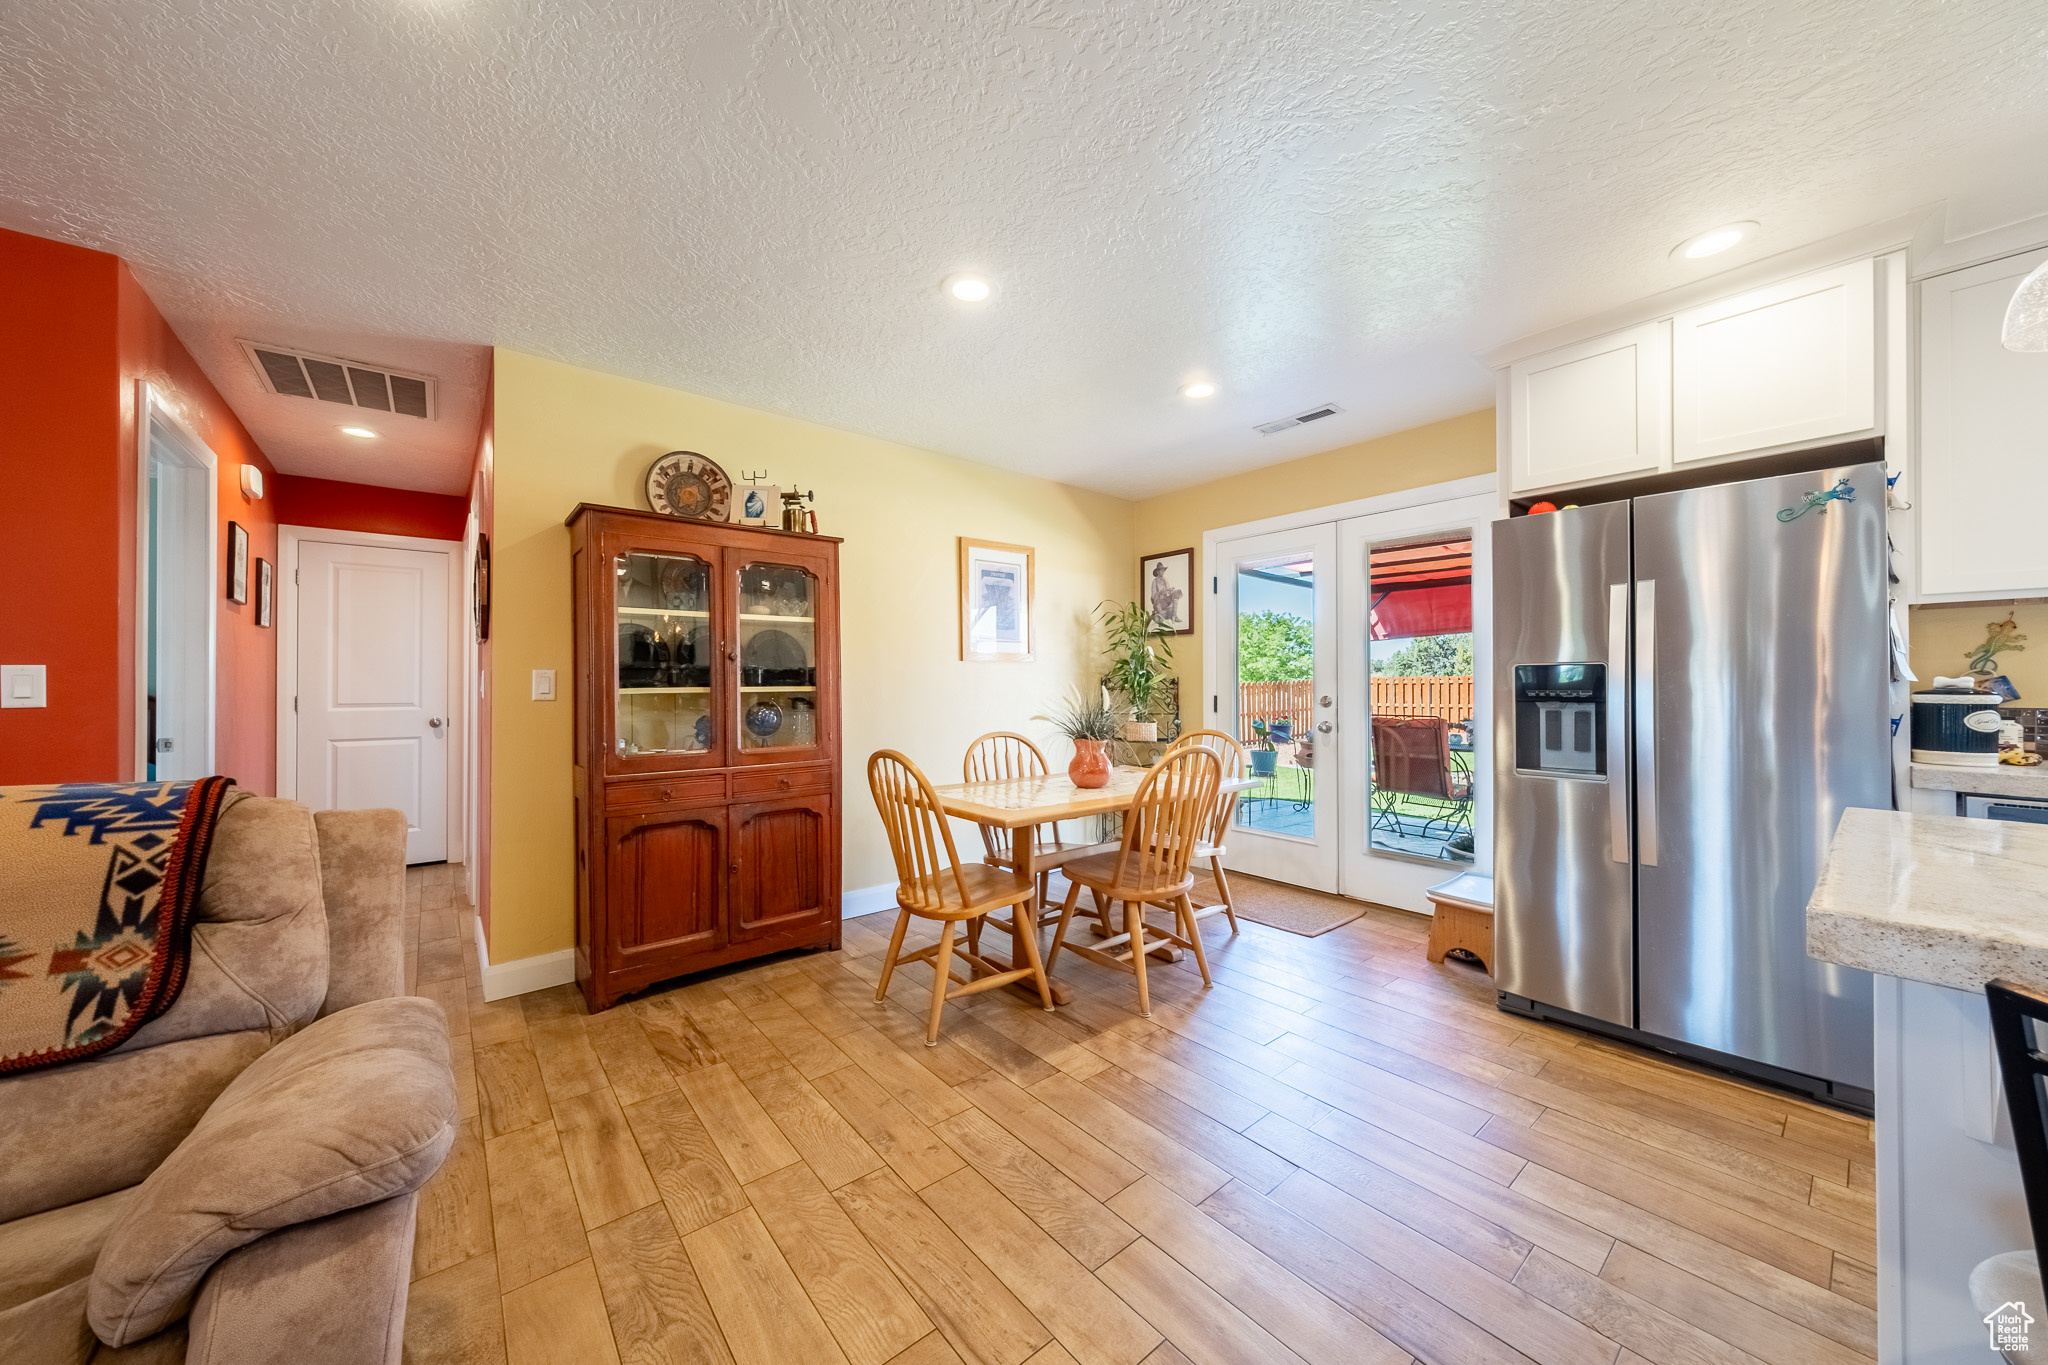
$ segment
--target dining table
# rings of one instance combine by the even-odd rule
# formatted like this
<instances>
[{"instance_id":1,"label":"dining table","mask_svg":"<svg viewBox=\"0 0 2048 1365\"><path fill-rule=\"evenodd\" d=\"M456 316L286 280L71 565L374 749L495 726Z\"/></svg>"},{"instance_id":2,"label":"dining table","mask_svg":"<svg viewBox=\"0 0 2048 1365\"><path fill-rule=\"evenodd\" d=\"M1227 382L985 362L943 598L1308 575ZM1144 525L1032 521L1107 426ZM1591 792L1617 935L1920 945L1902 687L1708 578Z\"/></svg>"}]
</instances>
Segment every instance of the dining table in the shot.
<instances>
[{"instance_id":1,"label":"dining table","mask_svg":"<svg viewBox=\"0 0 2048 1365\"><path fill-rule=\"evenodd\" d=\"M1037 840L1030 832L1040 825L1127 811L1151 768L1117 764L1103 787L1079 788L1065 772L998 781L955 783L934 788L943 812L948 816L1013 832L1014 871L1022 884L1035 886L1038 870L1034 864ZM1020 938L1024 932L1036 932L1041 907L1035 906L1029 915L1012 913L1012 964L1028 961ZM1259 783L1248 775L1221 782L1222 794L1249 790ZM1073 989L1048 977L1055 1003L1064 1004L1073 1000ZM1036 997L1036 986L1022 980L1011 987ZM982 956L1000 971L1010 969L985 951Z\"/></svg>"}]
</instances>

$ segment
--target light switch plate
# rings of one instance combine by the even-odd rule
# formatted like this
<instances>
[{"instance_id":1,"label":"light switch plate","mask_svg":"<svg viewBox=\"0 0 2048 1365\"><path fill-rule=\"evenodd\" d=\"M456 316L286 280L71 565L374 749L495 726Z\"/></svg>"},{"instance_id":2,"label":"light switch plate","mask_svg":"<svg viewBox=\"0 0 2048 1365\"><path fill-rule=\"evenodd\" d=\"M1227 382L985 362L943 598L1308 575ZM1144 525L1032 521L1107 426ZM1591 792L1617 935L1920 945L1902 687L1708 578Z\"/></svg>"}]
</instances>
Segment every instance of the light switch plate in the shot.
<instances>
[{"instance_id":1,"label":"light switch plate","mask_svg":"<svg viewBox=\"0 0 2048 1365\"><path fill-rule=\"evenodd\" d=\"M555 669L537 669L532 671L532 700L552 701L556 699L555 686Z\"/></svg>"},{"instance_id":2,"label":"light switch plate","mask_svg":"<svg viewBox=\"0 0 2048 1365\"><path fill-rule=\"evenodd\" d=\"M0 709L25 708L43 708L47 706L46 665L0 665Z\"/></svg>"}]
</instances>

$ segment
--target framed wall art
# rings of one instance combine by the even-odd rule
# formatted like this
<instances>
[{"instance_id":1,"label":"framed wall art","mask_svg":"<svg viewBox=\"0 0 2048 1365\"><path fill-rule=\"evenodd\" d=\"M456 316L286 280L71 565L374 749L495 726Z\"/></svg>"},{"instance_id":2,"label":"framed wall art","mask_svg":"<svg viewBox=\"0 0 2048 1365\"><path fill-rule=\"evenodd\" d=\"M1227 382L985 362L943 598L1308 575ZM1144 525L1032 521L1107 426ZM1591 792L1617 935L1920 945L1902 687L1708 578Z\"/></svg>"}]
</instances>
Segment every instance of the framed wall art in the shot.
<instances>
[{"instance_id":1,"label":"framed wall art","mask_svg":"<svg viewBox=\"0 0 2048 1365\"><path fill-rule=\"evenodd\" d=\"M970 662L1030 662L1033 656L1033 551L1030 547L960 538L958 542L961 598L961 659Z\"/></svg>"},{"instance_id":2,"label":"framed wall art","mask_svg":"<svg viewBox=\"0 0 2048 1365\"><path fill-rule=\"evenodd\" d=\"M257 571L256 625L267 629L273 625L273 569L270 561L260 557L255 560Z\"/></svg>"},{"instance_id":3,"label":"framed wall art","mask_svg":"<svg viewBox=\"0 0 2048 1365\"><path fill-rule=\"evenodd\" d=\"M759 526L780 526L781 496L779 486L751 484L733 488L731 498L731 522Z\"/></svg>"},{"instance_id":4,"label":"framed wall art","mask_svg":"<svg viewBox=\"0 0 2048 1365\"><path fill-rule=\"evenodd\" d=\"M1189 634L1193 633L1192 608L1194 580L1194 551L1192 547L1140 558L1140 598L1151 612L1155 622L1162 632L1172 634Z\"/></svg>"},{"instance_id":5,"label":"framed wall art","mask_svg":"<svg viewBox=\"0 0 2048 1365\"><path fill-rule=\"evenodd\" d=\"M237 522L229 521L228 526L228 599L239 604L247 604L249 600L249 536L247 530Z\"/></svg>"}]
</instances>

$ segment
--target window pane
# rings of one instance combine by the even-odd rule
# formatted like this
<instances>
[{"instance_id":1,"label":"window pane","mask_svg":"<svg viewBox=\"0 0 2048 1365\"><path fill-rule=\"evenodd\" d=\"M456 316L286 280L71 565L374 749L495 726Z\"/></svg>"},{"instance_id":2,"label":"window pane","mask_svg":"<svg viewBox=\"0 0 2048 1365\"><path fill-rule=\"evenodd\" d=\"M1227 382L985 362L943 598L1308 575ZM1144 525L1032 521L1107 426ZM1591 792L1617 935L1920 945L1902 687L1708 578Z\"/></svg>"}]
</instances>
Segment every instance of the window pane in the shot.
<instances>
[{"instance_id":1,"label":"window pane","mask_svg":"<svg viewBox=\"0 0 2048 1365\"><path fill-rule=\"evenodd\" d=\"M1377 544L1370 550L1369 707L1371 714L1368 840L1374 849L1464 864L1473 862L1473 798L1480 740L1475 725L1472 601L1472 546L1468 535L1449 539L1439 536L1425 541Z\"/></svg>"},{"instance_id":2,"label":"window pane","mask_svg":"<svg viewBox=\"0 0 2048 1365\"><path fill-rule=\"evenodd\" d=\"M1250 774L1259 784L1241 794L1236 808L1235 823L1261 832L1310 838L1315 836L1314 655L1314 564L1312 555L1301 553L1262 562L1240 562L1236 576L1238 738L1250 748Z\"/></svg>"}]
</instances>

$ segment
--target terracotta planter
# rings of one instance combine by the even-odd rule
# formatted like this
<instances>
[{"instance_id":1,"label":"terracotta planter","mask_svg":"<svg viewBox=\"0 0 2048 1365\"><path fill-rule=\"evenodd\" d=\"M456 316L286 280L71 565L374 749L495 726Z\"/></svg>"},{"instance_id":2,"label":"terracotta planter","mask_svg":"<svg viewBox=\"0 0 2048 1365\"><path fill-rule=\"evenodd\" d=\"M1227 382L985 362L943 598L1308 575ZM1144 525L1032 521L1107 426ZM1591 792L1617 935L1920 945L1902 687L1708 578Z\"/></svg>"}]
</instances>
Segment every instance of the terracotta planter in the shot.
<instances>
[{"instance_id":1,"label":"terracotta planter","mask_svg":"<svg viewBox=\"0 0 2048 1365\"><path fill-rule=\"evenodd\" d=\"M1157 722L1134 722L1127 723L1124 727L1124 739L1129 742L1156 742L1158 738L1158 729Z\"/></svg>"},{"instance_id":2,"label":"terracotta planter","mask_svg":"<svg viewBox=\"0 0 2048 1365\"><path fill-rule=\"evenodd\" d=\"M1111 764L1104 741L1077 739L1075 743L1076 752L1068 770L1069 778L1077 788L1092 789L1107 786L1111 773Z\"/></svg>"}]
</instances>

